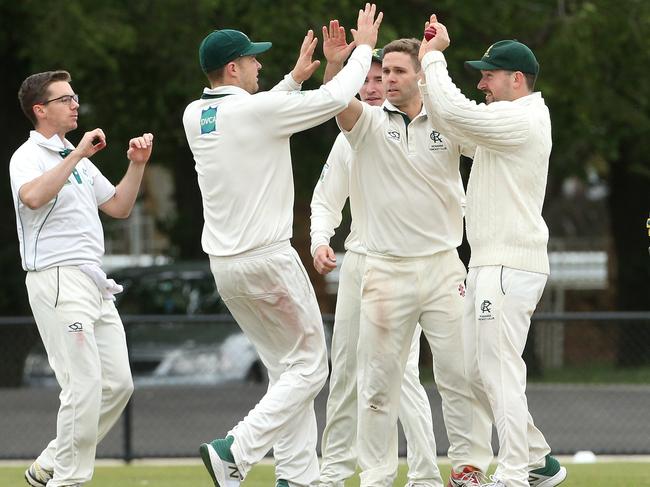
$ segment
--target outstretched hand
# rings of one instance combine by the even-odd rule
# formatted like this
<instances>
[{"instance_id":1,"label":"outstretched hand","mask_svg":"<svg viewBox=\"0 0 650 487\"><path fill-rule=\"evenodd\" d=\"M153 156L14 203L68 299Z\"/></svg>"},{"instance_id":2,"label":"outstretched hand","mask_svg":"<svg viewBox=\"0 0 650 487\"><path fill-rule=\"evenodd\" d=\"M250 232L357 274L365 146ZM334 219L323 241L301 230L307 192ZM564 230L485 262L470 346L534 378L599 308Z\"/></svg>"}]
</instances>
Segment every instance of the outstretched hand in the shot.
<instances>
[{"instance_id":1,"label":"outstretched hand","mask_svg":"<svg viewBox=\"0 0 650 487\"><path fill-rule=\"evenodd\" d=\"M380 11L375 19L376 8L375 4L366 3L364 10L359 10L357 25L357 29L351 29L352 34L356 45L366 44L370 45L371 49L375 47L377 40L379 27L383 18L383 13Z\"/></svg>"},{"instance_id":2,"label":"outstretched hand","mask_svg":"<svg viewBox=\"0 0 650 487\"><path fill-rule=\"evenodd\" d=\"M338 20L330 20L329 27L323 26L322 28L323 40L323 52L328 63L333 64L342 65L349 56L355 45L354 41L348 44L346 38L345 28L339 24Z\"/></svg>"},{"instance_id":3,"label":"outstretched hand","mask_svg":"<svg viewBox=\"0 0 650 487\"><path fill-rule=\"evenodd\" d=\"M320 60L311 60L316 47L318 40L314 35L313 31L309 30L303 40L298 58L295 66L291 73L292 76L295 81L301 84L312 76L320 64Z\"/></svg>"},{"instance_id":4,"label":"outstretched hand","mask_svg":"<svg viewBox=\"0 0 650 487\"><path fill-rule=\"evenodd\" d=\"M152 151L153 143L153 135L150 133L146 133L141 136L133 138L129 142L129 148L127 152L127 158L132 162L138 164L145 164L149 159Z\"/></svg>"},{"instance_id":5,"label":"outstretched hand","mask_svg":"<svg viewBox=\"0 0 650 487\"><path fill-rule=\"evenodd\" d=\"M425 54L432 51L444 51L450 44L450 40L448 32L446 28L443 24L439 23L435 14L431 14L429 21L425 22L425 31L429 26L433 26L435 29L435 35L429 41L423 36L419 52L419 60L421 61Z\"/></svg>"}]
</instances>

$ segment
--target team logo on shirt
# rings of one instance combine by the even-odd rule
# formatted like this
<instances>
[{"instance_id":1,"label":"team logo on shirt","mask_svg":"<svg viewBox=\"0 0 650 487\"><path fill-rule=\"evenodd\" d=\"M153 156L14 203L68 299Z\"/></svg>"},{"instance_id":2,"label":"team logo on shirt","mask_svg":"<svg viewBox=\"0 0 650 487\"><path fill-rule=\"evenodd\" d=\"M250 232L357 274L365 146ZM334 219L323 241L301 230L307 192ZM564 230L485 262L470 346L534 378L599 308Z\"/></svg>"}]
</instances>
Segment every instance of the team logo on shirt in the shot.
<instances>
[{"instance_id":1,"label":"team logo on shirt","mask_svg":"<svg viewBox=\"0 0 650 487\"><path fill-rule=\"evenodd\" d=\"M492 304L489 300L485 300L481 303L480 308L481 314L479 314L478 319L480 321L490 320L494 320L494 317L491 310Z\"/></svg>"},{"instance_id":2,"label":"team logo on shirt","mask_svg":"<svg viewBox=\"0 0 650 487\"><path fill-rule=\"evenodd\" d=\"M434 130L430 134L430 138L432 141L431 145L429 146L429 150L436 151L447 150L447 148L442 137L440 133Z\"/></svg>"},{"instance_id":3,"label":"team logo on shirt","mask_svg":"<svg viewBox=\"0 0 650 487\"><path fill-rule=\"evenodd\" d=\"M458 287L458 291L460 296L463 297L465 297L466 293L465 287L463 283L460 283Z\"/></svg>"},{"instance_id":4,"label":"team logo on shirt","mask_svg":"<svg viewBox=\"0 0 650 487\"><path fill-rule=\"evenodd\" d=\"M386 135L387 133L387 139L390 140L396 141L400 141L401 137L401 135L399 131L393 130L387 130Z\"/></svg>"},{"instance_id":5,"label":"team logo on shirt","mask_svg":"<svg viewBox=\"0 0 650 487\"><path fill-rule=\"evenodd\" d=\"M200 120L201 134L205 134L216 131L216 119L217 107L210 107L202 111Z\"/></svg>"}]
</instances>

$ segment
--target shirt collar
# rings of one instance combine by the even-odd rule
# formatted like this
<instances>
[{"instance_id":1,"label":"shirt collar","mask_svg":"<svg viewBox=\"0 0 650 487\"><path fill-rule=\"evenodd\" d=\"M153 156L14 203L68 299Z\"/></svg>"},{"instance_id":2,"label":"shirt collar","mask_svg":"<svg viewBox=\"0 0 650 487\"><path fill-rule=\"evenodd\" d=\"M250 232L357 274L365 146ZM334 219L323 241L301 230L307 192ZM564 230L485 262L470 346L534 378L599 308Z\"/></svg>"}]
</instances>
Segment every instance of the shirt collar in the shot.
<instances>
[{"instance_id":1,"label":"shirt collar","mask_svg":"<svg viewBox=\"0 0 650 487\"><path fill-rule=\"evenodd\" d=\"M62 143L60 138L56 134L49 138L49 139L36 130L32 130L30 133L30 139L34 141L38 145L45 148L53 151L60 152L65 149L74 149L74 146L65 138L62 145Z\"/></svg>"},{"instance_id":2,"label":"shirt collar","mask_svg":"<svg viewBox=\"0 0 650 487\"><path fill-rule=\"evenodd\" d=\"M243 89L237 86L231 85L226 85L215 88L204 88L203 92L203 96L206 98L220 97L230 95L250 95L250 93Z\"/></svg>"},{"instance_id":3,"label":"shirt collar","mask_svg":"<svg viewBox=\"0 0 650 487\"><path fill-rule=\"evenodd\" d=\"M515 103L524 104L528 104L533 103L538 101L542 101L542 99L541 92L534 92L530 94L519 98L515 100L512 101Z\"/></svg>"},{"instance_id":4,"label":"shirt collar","mask_svg":"<svg viewBox=\"0 0 650 487\"><path fill-rule=\"evenodd\" d=\"M404 117L408 118L407 114L404 112L400 110L387 100L385 100L382 105L383 110L388 112L401 114ZM427 115L424 106L424 104L422 104L421 110L417 116L415 117L417 118L421 116L422 116L426 117Z\"/></svg>"}]
</instances>

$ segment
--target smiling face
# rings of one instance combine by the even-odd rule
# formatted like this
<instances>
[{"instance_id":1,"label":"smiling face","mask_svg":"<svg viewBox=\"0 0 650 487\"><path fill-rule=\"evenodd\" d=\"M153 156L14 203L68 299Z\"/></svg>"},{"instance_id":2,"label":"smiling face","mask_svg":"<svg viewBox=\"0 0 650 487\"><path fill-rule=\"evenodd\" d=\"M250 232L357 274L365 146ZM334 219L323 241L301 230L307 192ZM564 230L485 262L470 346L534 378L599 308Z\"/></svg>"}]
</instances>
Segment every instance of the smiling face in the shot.
<instances>
[{"instance_id":1,"label":"smiling face","mask_svg":"<svg viewBox=\"0 0 650 487\"><path fill-rule=\"evenodd\" d=\"M63 81L57 81L49 84L46 94L46 99L41 103L34 106L35 114L37 118L37 124L36 128L45 135L50 137L56 133L62 137L67 133L77 128L78 113L79 103L69 97L75 95L70 83Z\"/></svg>"},{"instance_id":2,"label":"smiling face","mask_svg":"<svg viewBox=\"0 0 650 487\"><path fill-rule=\"evenodd\" d=\"M372 62L371 67L366 77L363 85L359 92L361 100L373 106L378 106L382 104L384 100L384 90L382 82L382 67L380 63L376 62Z\"/></svg>"},{"instance_id":3,"label":"smiling face","mask_svg":"<svg viewBox=\"0 0 650 487\"><path fill-rule=\"evenodd\" d=\"M514 72L503 70L481 70L482 76L477 86L485 95L485 103L489 104L496 101L511 101L515 99L515 89L516 77Z\"/></svg>"},{"instance_id":4,"label":"smiling face","mask_svg":"<svg viewBox=\"0 0 650 487\"><path fill-rule=\"evenodd\" d=\"M395 107L399 108L407 105L412 101L414 97L419 97L419 91L417 85L420 72L416 68L411 55L404 52L389 52L384 55L382 67L382 78L385 95L387 100L391 102Z\"/></svg>"},{"instance_id":5,"label":"smiling face","mask_svg":"<svg viewBox=\"0 0 650 487\"><path fill-rule=\"evenodd\" d=\"M239 70L239 86L245 90L252 94L256 93L259 89L258 78L259 71L262 67L261 63L258 62L255 56L244 56L237 59L236 63Z\"/></svg>"}]
</instances>

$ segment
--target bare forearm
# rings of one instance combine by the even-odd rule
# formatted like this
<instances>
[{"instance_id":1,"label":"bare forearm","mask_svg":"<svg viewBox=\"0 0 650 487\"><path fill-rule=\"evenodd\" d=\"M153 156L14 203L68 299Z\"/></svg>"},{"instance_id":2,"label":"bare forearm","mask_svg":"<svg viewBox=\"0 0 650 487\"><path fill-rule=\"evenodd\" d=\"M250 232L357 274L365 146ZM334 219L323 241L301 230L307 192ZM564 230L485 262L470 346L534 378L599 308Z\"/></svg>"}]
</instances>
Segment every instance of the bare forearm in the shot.
<instances>
[{"instance_id":1,"label":"bare forearm","mask_svg":"<svg viewBox=\"0 0 650 487\"><path fill-rule=\"evenodd\" d=\"M328 62L326 65L323 82L324 84L328 82L342 70L343 66L342 64Z\"/></svg>"},{"instance_id":2,"label":"bare forearm","mask_svg":"<svg viewBox=\"0 0 650 487\"><path fill-rule=\"evenodd\" d=\"M126 218L130 215L136 200L139 191L145 168L145 164L138 164L130 162L128 169L121 181L116 187L116 192L114 196L100 207L106 214L116 218Z\"/></svg>"}]
</instances>

